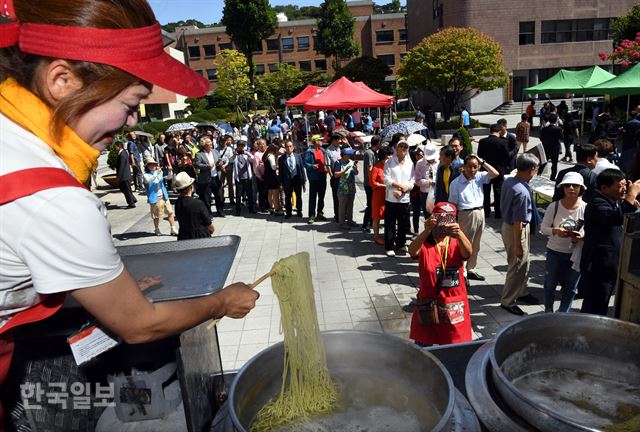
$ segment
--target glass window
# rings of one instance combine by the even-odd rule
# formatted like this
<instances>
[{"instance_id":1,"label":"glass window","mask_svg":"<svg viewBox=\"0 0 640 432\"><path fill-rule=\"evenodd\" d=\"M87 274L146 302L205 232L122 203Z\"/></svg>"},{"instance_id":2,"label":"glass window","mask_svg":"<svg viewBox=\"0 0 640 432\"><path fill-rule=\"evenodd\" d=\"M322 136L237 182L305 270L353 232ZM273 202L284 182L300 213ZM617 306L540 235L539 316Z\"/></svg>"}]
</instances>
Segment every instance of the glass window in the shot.
<instances>
[{"instance_id":1,"label":"glass window","mask_svg":"<svg viewBox=\"0 0 640 432\"><path fill-rule=\"evenodd\" d=\"M220 43L219 46L221 51L224 50L229 50L233 49L233 46L231 42L227 42L229 43Z\"/></svg>"},{"instance_id":2,"label":"glass window","mask_svg":"<svg viewBox=\"0 0 640 432\"><path fill-rule=\"evenodd\" d=\"M215 45L211 44L209 45L205 45L203 46L204 50L205 58L209 58L217 56L216 55L216 50Z\"/></svg>"},{"instance_id":3,"label":"glass window","mask_svg":"<svg viewBox=\"0 0 640 432\"><path fill-rule=\"evenodd\" d=\"M266 40L267 44L267 51L278 51L279 49L279 40L277 39L268 39Z\"/></svg>"},{"instance_id":4,"label":"glass window","mask_svg":"<svg viewBox=\"0 0 640 432\"><path fill-rule=\"evenodd\" d=\"M309 72L312 70L311 65L311 61L301 61L300 60L299 65L300 70Z\"/></svg>"},{"instance_id":5,"label":"glass window","mask_svg":"<svg viewBox=\"0 0 640 432\"><path fill-rule=\"evenodd\" d=\"M310 45L309 37L307 36L301 36L299 37L298 38L298 49L300 50L304 50L309 49Z\"/></svg>"},{"instance_id":6,"label":"glass window","mask_svg":"<svg viewBox=\"0 0 640 432\"><path fill-rule=\"evenodd\" d=\"M254 48L254 53L261 53L263 50L263 46L262 41L259 41Z\"/></svg>"},{"instance_id":7,"label":"glass window","mask_svg":"<svg viewBox=\"0 0 640 432\"><path fill-rule=\"evenodd\" d=\"M610 39L610 18L603 18L599 19L587 19L565 20L543 21L541 27L541 43L561 43L590 41L605 40Z\"/></svg>"},{"instance_id":8,"label":"glass window","mask_svg":"<svg viewBox=\"0 0 640 432\"><path fill-rule=\"evenodd\" d=\"M402 42L406 42L407 40L407 29L402 29L398 30L399 37L399 41Z\"/></svg>"},{"instance_id":9,"label":"glass window","mask_svg":"<svg viewBox=\"0 0 640 432\"><path fill-rule=\"evenodd\" d=\"M216 69L208 69L206 70L207 74L207 77L209 81L217 81L217 75L216 77L217 71Z\"/></svg>"},{"instance_id":10,"label":"glass window","mask_svg":"<svg viewBox=\"0 0 640 432\"><path fill-rule=\"evenodd\" d=\"M535 44L535 21L529 21L525 22L519 22L519 45L524 45Z\"/></svg>"},{"instance_id":11,"label":"glass window","mask_svg":"<svg viewBox=\"0 0 640 432\"><path fill-rule=\"evenodd\" d=\"M391 67L395 66L395 55L393 54L387 54L385 55L378 55L377 58L384 62L387 66Z\"/></svg>"},{"instance_id":12,"label":"glass window","mask_svg":"<svg viewBox=\"0 0 640 432\"><path fill-rule=\"evenodd\" d=\"M264 64L256 64L255 66L254 73L257 75L263 75L265 72L265 68Z\"/></svg>"},{"instance_id":13,"label":"glass window","mask_svg":"<svg viewBox=\"0 0 640 432\"><path fill-rule=\"evenodd\" d=\"M377 31L376 32L376 43L380 44L381 43L392 43L394 40L394 34L393 30L379 30Z\"/></svg>"},{"instance_id":14,"label":"glass window","mask_svg":"<svg viewBox=\"0 0 640 432\"><path fill-rule=\"evenodd\" d=\"M317 52L321 48L322 42L322 37L318 35L314 35L313 38L314 44L314 48Z\"/></svg>"},{"instance_id":15,"label":"glass window","mask_svg":"<svg viewBox=\"0 0 640 432\"><path fill-rule=\"evenodd\" d=\"M283 37L282 39L281 37L282 49L285 51L290 51L294 49L294 38L292 37Z\"/></svg>"},{"instance_id":16,"label":"glass window","mask_svg":"<svg viewBox=\"0 0 640 432\"><path fill-rule=\"evenodd\" d=\"M192 59L199 59L200 57L200 46L189 46L188 48L189 58Z\"/></svg>"},{"instance_id":17,"label":"glass window","mask_svg":"<svg viewBox=\"0 0 640 432\"><path fill-rule=\"evenodd\" d=\"M278 65L277 63L273 63L268 65L269 69L270 72L274 72L278 71Z\"/></svg>"},{"instance_id":18,"label":"glass window","mask_svg":"<svg viewBox=\"0 0 640 432\"><path fill-rule=\"evenodd\" d=\"M315 60L315 66L316 70L320 70L325 71L327 70L327 63L325 59L321 59L323 60Z\"/></svg>"}]
</instances>

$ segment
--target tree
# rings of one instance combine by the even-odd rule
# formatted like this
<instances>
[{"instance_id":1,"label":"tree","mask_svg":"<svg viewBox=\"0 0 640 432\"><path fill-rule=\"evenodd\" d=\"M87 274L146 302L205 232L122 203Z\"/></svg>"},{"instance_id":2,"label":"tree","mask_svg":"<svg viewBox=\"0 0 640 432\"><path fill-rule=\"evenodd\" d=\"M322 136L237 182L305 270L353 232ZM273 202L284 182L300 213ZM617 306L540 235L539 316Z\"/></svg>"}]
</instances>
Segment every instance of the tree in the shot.
<instances>
[{"instance_id":1,"label":"tree","mask_svg":"<svg viewBox=\"0 0 640 432\"><path fill-rule=\"evenodd\" d=\"M257 45L275 32L277 21L276 15L269 3L269 0L225 0L222 23L226 26L226 31L234 42L237 49L245 55L249 65L249 78L251 83L253 83L254 77L254 72L253 53Z\"/></svg>"},{"instance_id":2,"label":"tree","mask_svg":"<svg viewBox=\"0 0 640 432\"><path fill-rule=\"evenodd\" d=\"M345 0L325 0L320 6L321 11L318 21L318 35L320 39L320 44L315 48L317 52L323 54L326 58L334 57L333 64L334 70L338 71L340 59L348 59L358 54L359 50L358 44L353 41L353 32L355 20L350 13Z\"/></svg>"},{"instance_id":3,"label":"tree","mask_svg":"<svg viewBox=\"0 0 640 432\"><path fill-rule=\"evenodd\" d=\"M237 113L241 112L241 103L246 100L251 96L251 83L248 76L249 68L246 57L237 50L222 50L215 56L214 65L217 69L216 76L218 80L218 86L217 93L222 97L226 98L232 102L235 108Z\"/></svg>"},{"instance_id":4,"label":"tree","mask_svg":"<svg viewBox=\"0 0 640 432\"><path fill-rule=\"evenodd\" d=\"M213 27L217 24L205 24L195 19L189 19L187 20L182 20L175 22L168 23L161 26L163 30L167 31L169 33L175 32L176 28L179 27L191 26L195 26L199 28L206 28Z\"/></svg>"},{"instance_id":5,"label":"tree","mask_svg":"<svg viewBox=\"0 0 640 432\"><path fill-rule=\"evenodd\" d=\"M401 6L400 0L391 0L391 2L387 4L383 5L379 5L374 3L374 13L378 14L393 13L397 13L406 11L406 7Z\"/></svg>"},{"instance_id":6,"label":"tree","mask_svg":"<svg viewBox=\"0 0 640 432\"><path fill-rule=\"evenodd\" d=\"M386 92L390 91L390 85L384 80L387 76L392 74L392 70L380 59L367 56L363 56L353 60L345 66L336 74L336 78L343 76L355 82L361 81L377 91Z\"/></svg>"},{"instance_id":7,"label":"tree","mask_svg":"<svg viewBox=\"0 0 640 432\"><path fill-rule=\"evenodd\" d=\"M426 90L435 95L442 104L445 120L449 119L454 108L460 106L464 94L474 89L486 91L505 86L508 82L508 77L503 65L501 46L490 37L472 28L447 28L426 38L418 45L408 52L402 61L398 73L398 83L405 91Z\"/></svg>"},{"instance_id":8,"label":"tree","mask_svg":"<svg viewBox=\"0 0 640 432\"><path fill-rule=\"evenodd\" d=\"M619 17L613 18L611 22L612 38L613 38L614 48L620 45L625 39L632 40L636 38L638 32L640 32L640 3L631 8L626 15Z\"/></svg>"},{"instance_id":9,"label":"tree","mask_svg":"<svg viewBox=\"0 0 640 432\"><path fill-rule=\"evenodd\" d=\"M300 7L296 5L281 5L272 7L277 14L281 12L285 14L289 20L311 19L315 19L319 17L320 13L320 8L315 6L306 6Z\"/></svg>"},{"instance_id":10,"label":"tree","mask_svg":"<svg viewBox=\"0 0 640 432\"><path fill-rule=\"evenodd\" d=\"M185 98L185 102L187 105L187 110L192 114L198 113L206 110L208 106L208 101L206 97L200 98Z\"/></svg>"},{"instance_id":11,"label":"tree","mask_svg":"<svg viewBox=\"0 0 640 432\"><path fill-rule=\"evenodd\" d=\"M266 74L261 76L256 79L256 89L262 100L269 105L273 105L278 99L288 99L294 96L305 86L306 78L306 73L299 70L295 67L285 63L281 63L277 65L277 71Z\"/></svg>"}]
</instances>

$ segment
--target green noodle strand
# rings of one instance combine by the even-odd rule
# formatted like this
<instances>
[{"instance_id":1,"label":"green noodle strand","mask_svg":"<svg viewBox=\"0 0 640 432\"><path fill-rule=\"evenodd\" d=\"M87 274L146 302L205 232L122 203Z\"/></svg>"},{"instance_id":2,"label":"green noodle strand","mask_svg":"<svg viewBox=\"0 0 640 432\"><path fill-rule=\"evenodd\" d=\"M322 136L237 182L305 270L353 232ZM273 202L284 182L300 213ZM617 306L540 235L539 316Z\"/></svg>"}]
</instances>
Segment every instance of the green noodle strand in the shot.
<instances>
[{"instance_id":1,"label":"green noodle strand","mask_svg":"<svg viewBox=\"0 0 640 432\"><path fill-rule=\"evenodd\" d=\"M258 413L250 428L251 432L264 432L292 422L308 420L312 416L331 413L336 407L338 402L337 389L332 381L328 370L323 342L319 329L308 253L302 253L277 261L272 268L272 282L273 290L278 298L281 311L281 323L284 335L284 363L281 389L279 395L267 403Z\"/></svg>"}]
</instances>

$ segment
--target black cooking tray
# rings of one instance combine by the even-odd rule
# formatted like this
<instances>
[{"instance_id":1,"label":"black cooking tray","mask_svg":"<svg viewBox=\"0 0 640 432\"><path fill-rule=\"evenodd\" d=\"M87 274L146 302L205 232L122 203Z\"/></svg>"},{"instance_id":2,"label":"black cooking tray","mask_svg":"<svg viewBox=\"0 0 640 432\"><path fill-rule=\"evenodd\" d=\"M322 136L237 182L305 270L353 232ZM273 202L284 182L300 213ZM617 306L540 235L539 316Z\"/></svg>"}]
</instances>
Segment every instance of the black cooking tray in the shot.
<instances>
[{"instance_id":1,"label":"black cooking tray","mask_svg":"<svg viewBox=\"0 0 640 432\"><path fill-rule=\"evenodd\" d=\"M239 236L228 235L210 238L121 246L117 249L125 265L134 278L138 279L144 276L161 276L161 284L145 291L145 296L155 302L159 302L194 298L212 294L223 288L236 254L240 240Z\"/></svg>"}]
</instances>

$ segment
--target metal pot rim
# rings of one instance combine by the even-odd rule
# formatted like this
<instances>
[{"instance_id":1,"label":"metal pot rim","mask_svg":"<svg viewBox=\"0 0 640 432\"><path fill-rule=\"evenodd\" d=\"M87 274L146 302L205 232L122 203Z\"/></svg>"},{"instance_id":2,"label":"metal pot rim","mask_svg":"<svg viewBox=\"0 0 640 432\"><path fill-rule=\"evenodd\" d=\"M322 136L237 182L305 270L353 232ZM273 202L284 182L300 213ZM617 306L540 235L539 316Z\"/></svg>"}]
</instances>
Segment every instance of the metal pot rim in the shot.
<instances>
[{"instance_id":1,"label":"metal pot rim","mask_svg":"<svg viewBox=\"0 0 640 432\"><path fill-rule=\"evenodd\" d=\"M496 358L495 351L495 347L499 342L501 336L510 330L515 326L525 324L530 321L548 320L548 314L537 314L527 316L511 323L501 329L495 336L495 343L489 353L492 371L510 391L510 393L526 404L539 411L545 415L581 430L592 432L601 432L601 429L593 428L578 423L560 414L556 411L550 410L537 402L531 400L522 394L518 388L504 373ZM608 322L619 322L620 320L599 315L580 313L573 313L559 313L553 314L552 318L559 319L569 319L598 320ZM640 333L640 325L628 322L624 322L626 326L628 324L632 327L637 327Z\"/></svg>"},{"instance_id":2,"label":"metal pot rim","mask_svg":"<svg viewBox=\"0 0 640 432\"><path fill-rule=\"evenodd\" d=\"M393 339L415 349L432 360L443 374L447 382L449 393L447 408L436 425L432 430L442 430L446 426L452 415L455 407L455 399L456 395L455 388L452 377L446 368L439 359L432 354L407 340L398 336L387 333L364 330L332 330L328 331L322 331L320 335L355 334L370 335L376 337L385 337ZM277 349L284 344L284 340L277 343L266 348L255 355L248 361L242 367L234 378L230 388L228 396L229 406L229 415L236 429L246 432L237 416L233 403L238 382L248 367L249 367L262 356L273 350Z\"/></svg>"}]
</instances>

